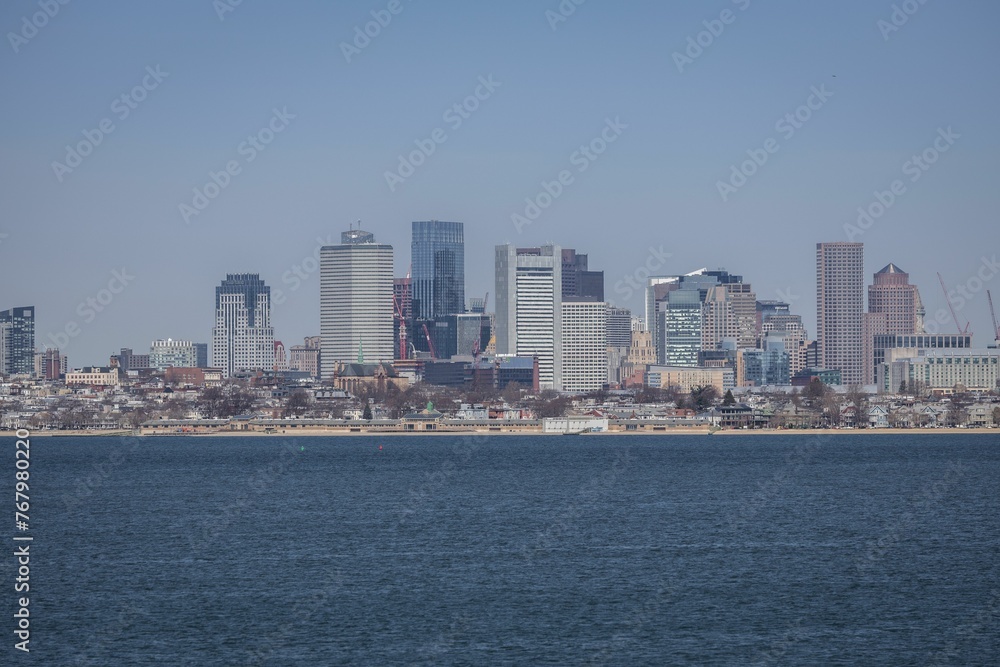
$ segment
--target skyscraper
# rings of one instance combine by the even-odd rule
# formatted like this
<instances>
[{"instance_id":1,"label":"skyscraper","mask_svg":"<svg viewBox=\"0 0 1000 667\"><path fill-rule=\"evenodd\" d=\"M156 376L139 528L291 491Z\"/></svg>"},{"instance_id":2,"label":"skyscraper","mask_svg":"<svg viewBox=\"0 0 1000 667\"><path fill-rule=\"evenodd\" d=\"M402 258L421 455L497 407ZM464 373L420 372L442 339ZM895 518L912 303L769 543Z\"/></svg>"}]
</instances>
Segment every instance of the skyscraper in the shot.
<instances>
[{"instance_id":1,"label":"skyscraper","mask_svg":"<svg viewBox=\"0 0 1000 667\"><path fill-rule=\"evenodd\" d=\"M575 249L563 248L561 253L562 259L562 300L581 300L597 302L604 301L604 271L591 271L588 267L588 254L578 254Z\"/></svg>"},{"instance_id":2,"label":"skyscraper","mask_svg":"<svg viewBox=\"0 0 1000 667\"><path fill-rule=\"evenodd\" d=\"M213 366L221 368L225 377L231 377L239 370L272 370L274 363L274 331L270 321L270 289L257 274L227 274L227 278L216 289L215 312L215 325L213 329L212 358Z\"/></svg>"},{"instance_id":3,"label":"skyscraper","mask_svg":"<svg viewBox=\"0 0 1000 667\"><path fill-rule=\"evenodd\" d=\"M463 313L465 308L464 251L464 223L432 220L412 222L411 256L412 260L412 295L414 315L417 319L429 320L445 315Z\"/></svg>"},{"instance_id":4,"label":"skyscraper","mask_svg":"<svg viewBox=\"0 0 1000 667\"><path fill-rule=\"evenodd\" d=\"M876 336L923 333L923 319L924 311L917 287L909 283L909 275L894 264L891 263L873 275L873 284L868 287L868 311L863 318L863 347L864 367L863 384L870 385L876 382L877 369L874 341Z\"/></svg>"},{"instance_id":5,"label":"skyscraper","mask_svg":"<svg viewBox=\"0 0 1000 667\"><path fill-rule=\"evenodd\" d=\"M34 307L17 307L0 312L0 358L3 362L0 368L0 374L7 375L30 375L34 373L35 334Z\"/></svg>"},{"instance_id":6,"label":"skyscraper","mask_svg":"<svg viewBox=\"0 0 1000 667\"><path fill-rule=\"evenodd\" d=\"M562 379L560 389L564 391L577 392L595 391L601 389L608 381L607 316L608 305L604 302L574 300L562 302L561 348L562 352Z\"/></svg>"},{"instance_id":7,"label":"skyscraper","mask_svg":"<svg viewBox=\"0 0 1000 667\"><path fill-rule=\"evenodd\" d=\"M496 309L496 353L530 357L537 356L539 361L539 384L542 389L560 389L562 385L562 307L561 248L553 245L536 248L517 248L509 244L496 246L495 275Z\"/></svg>"},{"instance_id":8,"label":"skyscraper","mask_svg":"<svg viewBox=\"0 0 1000 667\"><path fill-rule=\"evenodd\" d=\"M863 365L863 355L864 267L863 244L854 242L816 243L817 283L817 337L821 365L828 370L840 370L842 383L846 385L860 384L864 381Z\"/></svg>"},{"instance_id":9,"label":"skyscraper","mask_svg":"<svg viewBox=\"0 0 1000 667\"><path fill-rule=\"evenodd\" d=\"M322 347L321 362L321 376L325 379L331 378L340 364L355 362L360 356L367 362L390 362L394 359L393 322L393 246L376 243L373 234L359 230L342 233L341 245L323 246L320 257L320 310Z\"/></svg>"}]
</instances>

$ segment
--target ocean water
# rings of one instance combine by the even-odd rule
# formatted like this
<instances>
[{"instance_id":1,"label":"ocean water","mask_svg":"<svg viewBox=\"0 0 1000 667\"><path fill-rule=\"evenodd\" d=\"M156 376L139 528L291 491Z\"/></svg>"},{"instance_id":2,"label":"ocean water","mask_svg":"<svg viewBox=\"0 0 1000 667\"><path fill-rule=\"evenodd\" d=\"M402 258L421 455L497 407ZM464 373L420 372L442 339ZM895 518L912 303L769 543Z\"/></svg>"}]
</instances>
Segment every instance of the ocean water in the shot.
<instances>
[{"instance_id":1,"label":"ocean water","mask_svg":"<svg viewBox=\"0 0 1000 667\"><path fill-rule=\"evenodd\" d=\"M0 559L3 664L74 665L849 665L1000 664L1000 436L968 434L802 436L472 436L285 438L34 438L31 451L31 654L13 650L14 558ZM0 487L13 515L13 441L6 441ZM5 543L17 534L9 522Z\"/></svg>"}]
</instances>

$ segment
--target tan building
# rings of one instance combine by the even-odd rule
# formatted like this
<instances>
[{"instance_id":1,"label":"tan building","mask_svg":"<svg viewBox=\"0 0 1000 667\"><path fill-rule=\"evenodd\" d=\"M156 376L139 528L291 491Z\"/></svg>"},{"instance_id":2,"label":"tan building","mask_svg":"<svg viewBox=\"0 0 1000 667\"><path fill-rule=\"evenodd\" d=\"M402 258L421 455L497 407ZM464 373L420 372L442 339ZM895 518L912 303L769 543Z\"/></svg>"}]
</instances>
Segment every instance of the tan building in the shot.
<instances>
[{"instance_id":1,"label":"tan building","mask_svg":"<svg viewBox=\"0 0 1000 667\"><path fill-rule=\"evenodd\" d=\"M120 372L118 367L85 367L66 373L65 382L67 386L75 385L94 386L118 386L120 383Z\"/></svg>"},{"instance_id":2,"label":"tan building","mask_svg":"<svg viewBox=\"0 0 1000 667\"><path fill-rule=\"evenodd\" d=\"M735 372L733 368L709 368L670 366L651 366L646 373L646 384L651 387L666 388L674 387L684 392L688 392L699 386L713 385L720 395L735 387Z\"/></svg>"},{"instance_id":3,"label":"tan building","mask_svg":"<svg viewBox=\"0 0 1000 667\"><path fill-rule=\"evenodd\" d=\"M876 383L877 372L875 359L874 338L878 335L912 334L923 333L923 319L924 311L917 287L909 283L908 274L891 262L873 276L873 284L868 287L868 311L863 318L863 383L867 385Z\"/></svg>"}]
</instances>

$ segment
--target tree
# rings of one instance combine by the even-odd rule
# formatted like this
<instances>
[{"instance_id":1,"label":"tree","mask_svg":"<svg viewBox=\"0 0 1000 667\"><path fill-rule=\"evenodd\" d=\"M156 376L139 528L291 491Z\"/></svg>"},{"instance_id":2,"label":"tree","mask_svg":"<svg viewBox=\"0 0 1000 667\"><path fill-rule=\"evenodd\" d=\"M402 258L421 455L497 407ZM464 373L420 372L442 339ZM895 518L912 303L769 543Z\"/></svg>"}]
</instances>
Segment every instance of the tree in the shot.
<instances>
[{"instance_id":1,"label":"tree","mask_svg":"<svg viewBox=\"0 0 1000 667\"><path fill-rule=\"evenodd\" d=\"M722 404L724 406L728 406L735 405L736 401L731 389L727 389L726 393L723 399Z\"/></svg>"},{"instance_id":2,"label":"tree","mask_svg":"<svg viewBox=\"0 0 1000 667\"><path fill-rule=\"evenodd\" d=\"M869 404L868 395L864 391L860 385L854 384L849 386L846 396L847 402L851 403L857 408L857 413L856 428L866 428L869 424L868 418Z\"/></svg>"},{"instance_id":3,"label":"tree","mask_svg":"<svg viewBox=\"0 0 1000 667\"><path fill-rule=\"evenodd\" d=\"M204 390L198 402L198 406L203 415L209 418L224 418L247 413L252 409L255 403L255 397L251 391L236 384L230 384L223 387L210 387Z\"/></svg>"},{"instance_id":4,"label":"tree","mask_svg":"<svg viewBox=\"0 0 1000 667\"><path fill-rule=\"evenodd\" d=\"M301 417L310 407L311 403L309 395L305 390L297 389L290 394L286 400L283 412L284 416L292 416Z\"/></svg>"},{"instance_id":5,"label":"tree","mask_svg":"<svg viewBox=\"0 0 1000 667\"><path fill-rule=\"evenodd\" d=\"M522 385L516 381L511 381L502 391L501 396L506 404L513 405L520 401L522 388Z\"/></svg>"},{"instance_id":6,"label":"tree","mask_svg":"<svg viewBox=\"0 0 1000 667\"><path fill-rule=\"evenodd\" d=\"M901 380L898 392L900 394L906 394L907 389L906 380L904 379L902 380Z\"/></svg>"},{"instance_id":7,"label":"tree","mask_svg":"<svg viewBox=\"0 0 1000 667\"><path fill-rule=\"evenodd\" d=\"M714 385L700 385L692 388L690 395L691 404L694 409L699 411L703 411L711 407L718 396L718 393Z\"/></svg>"},{"instance_id":8,"label":"tree","mask_svg":"<svg viewBox=\"0 0 1000 667\"><path fill-rule=\"evenodd\" d=\"M361 418L367 421L372 421L373 417L372 411L370 403L366 402L364 406L364 410Z\"/></svg>"},{"instance_id":9,"label":"tree","mask_svg":"<svg viewBox=\"0 0 1000 667\"><path fill-rule=\"evenodd\" d=\"M992 412L992 417L994 425L1000 426L1000 407L995 407Z\"/></svg>"},{"instance_id":10,"label":"tree","mask_svg":"<svg viewBox=\"0 0 1000 667\"><path fill-rule=\"evenodd\" d=\"M805 389L805 397L811 401L822 400L828 392L827 386L818 378L814 377Z\"/></svg>"}]
</instances>

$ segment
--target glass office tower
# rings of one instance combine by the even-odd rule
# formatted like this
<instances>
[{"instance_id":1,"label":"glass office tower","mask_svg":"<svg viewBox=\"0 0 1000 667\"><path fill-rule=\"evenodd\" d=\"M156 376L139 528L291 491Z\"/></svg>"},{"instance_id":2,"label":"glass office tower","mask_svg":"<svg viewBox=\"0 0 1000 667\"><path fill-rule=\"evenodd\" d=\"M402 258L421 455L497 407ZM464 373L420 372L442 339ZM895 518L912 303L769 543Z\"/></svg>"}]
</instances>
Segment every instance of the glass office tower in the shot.
<instances>
[{"instance_id":1,"label":"glass office tower","mask_svg":"<svg viewBox=\"0 0 1000 667\"><path fill-rule=\"evenodd\" d=\"M465 311L464 254L464 224L459 222L432 221L412 221L412 301L413 315L416 319L429 320L440 316L461 313Z\"/></svg>"}]
</instances>

